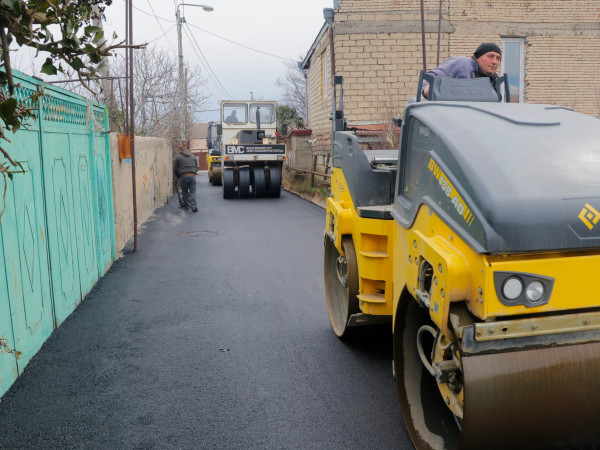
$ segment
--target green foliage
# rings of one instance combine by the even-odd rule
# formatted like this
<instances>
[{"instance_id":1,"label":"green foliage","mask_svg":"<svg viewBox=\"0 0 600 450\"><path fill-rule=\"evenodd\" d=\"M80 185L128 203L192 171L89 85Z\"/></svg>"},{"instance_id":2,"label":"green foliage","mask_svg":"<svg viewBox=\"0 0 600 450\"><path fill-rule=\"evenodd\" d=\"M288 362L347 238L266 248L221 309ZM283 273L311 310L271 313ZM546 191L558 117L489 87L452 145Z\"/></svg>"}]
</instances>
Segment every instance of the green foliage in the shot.
<instances>
[{"instance_id":1,"label":"green foliage","mask_svg":"<svg viewBox=\"0 0 600 450\"><path fill-rule=\"evenodd\" d=\"M302 117L298 113L296 109L288 105L282 104L284 105L277 105L276 116L277 114L277 121L280 125L285 124L294 128L295 129L299 129L304 128L304 123Z\"/></svg>"},{"instance_id":2,"label":"green foliage","mask_svg":"<svg viewBox=\"0 0 600 450\"><path fill-rule=\"evenodd\" d=\"M0 140L10 141L4 132L9 131L15 132L22 127L27 126L27 121L34 116L34 107L41 94L37 93L19 102L13 96L15 83L13 79L10 56L16 47L29 47L45 54L46 58L41 70L43 74L54 75L74 70L84 85L98 76L102 58L109 55L112 49L123 47L122 43L107 46L101 28L92 25L93 20L102 18L105 8L111 4L113 0L0 0L0 118L2 125L0 129ZM0 153L6 161L0 160L0 172L5 181L4 191L5 195L7 178L12 178L12 174L24 172L18 163L0 144ZM0 222L5 205L3 201L0 216Z\"/></svg>"}]
</instances>

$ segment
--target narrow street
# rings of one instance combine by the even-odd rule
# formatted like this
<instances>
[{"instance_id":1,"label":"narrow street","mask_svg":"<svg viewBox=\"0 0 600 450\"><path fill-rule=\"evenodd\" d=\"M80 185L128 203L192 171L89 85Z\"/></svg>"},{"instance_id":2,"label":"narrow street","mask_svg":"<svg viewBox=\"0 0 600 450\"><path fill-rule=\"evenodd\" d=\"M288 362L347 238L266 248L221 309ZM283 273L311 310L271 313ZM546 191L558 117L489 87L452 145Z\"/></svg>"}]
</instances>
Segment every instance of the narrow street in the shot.
<instances>
[{"instance_id":1,"label":"narrow street","mask_svg":"<svg viewBox=\"0 0 600 450\"><path fill-rule=\"evenodd\" d=\"M0 403L0 449L80 448L85 449L413 449L404 427L392 374L392 340L389 328L371 330L369 339L356 344L340 342L331 331L325 306L322 268L324 210L287 192L277 199L223 200L221 188L210 186L205 172L197 176L199 214L179 210L176 195L145 224L139 236L139 252L126 251L72 315L56 330Z\"/></svg>"}]
</instances>

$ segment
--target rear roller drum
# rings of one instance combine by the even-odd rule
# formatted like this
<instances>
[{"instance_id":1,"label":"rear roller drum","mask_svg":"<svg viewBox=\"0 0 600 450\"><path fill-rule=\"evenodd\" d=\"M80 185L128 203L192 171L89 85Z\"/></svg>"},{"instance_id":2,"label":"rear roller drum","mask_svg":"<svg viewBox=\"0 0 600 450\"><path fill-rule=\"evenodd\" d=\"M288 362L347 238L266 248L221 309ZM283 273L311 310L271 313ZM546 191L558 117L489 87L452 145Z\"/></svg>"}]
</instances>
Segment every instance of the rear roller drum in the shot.
<instances>
[{"instance_id":1,"label":"rear roller drum","mask_svg":"<svg viewBox=\"0 0 600 450\"><path fill-rule=\"evenodd\" d=\"M234 172L231 168L227 170L223 170L222 176L223 180L223 199L231 199L235 197L235 185Z\"/></svg>"},{"instance_id":2,"label":"rear roller drum","mask_svg":"<svg viewBox=\"0 0 600 450\"><path fill-rule=\"evenodd\" d=\"M244 167L239 169L239 194L240 198L250 198L250 171L248 167Z\"/></svg>"},{"instance_id":3,"label":"rear roller drum","mask_svg":"<svg viewBox=\"0 0 600 450\"><path fill-rule=\"evenodd\" d=\"M222 183L222 179L221 168L219 167L211 167L211 177L212 185L215 186L220 186Z\"/></svg>"},{"instance_id":4,"label":"rear roller drum","mask_svg":"<svg viewBox=\"0 0 600 450\"><path fill-rule=\"evenodd\" d=\"M348 323L351 315L359 312L359 306L357 297L358 289L358 271L354 246L351 238L347 237L342 240L342 248L345 253L344 257L339 253L331 239L325 237L324 272L326 300L329 317L334 333L340 338L346 337L349 333Z\"/></svg>"},{"instance_id":5,"label":"rear roller drum","mask_svg":"<svg viewBox=\"0 0 600 450\"><path fill-rule=\"evenodd\" d=\"M266 193L266 185L265 168L262 166L258 167L253 167L253 193L256 198L260 198L265 197Z\"/></svg>"},{"instance_id":6,"label":"rear roller drum","mask_svg":"<svg viewBox=\"0 0 600 450\"><path fill-rule=\"evenodd\" d=\"M281 185L281 170L280 166L276 165L271 165L273 166L269 166L269 174L268 193L269 197L276 198L280 197Z\"/></svg>"}]
</instances>

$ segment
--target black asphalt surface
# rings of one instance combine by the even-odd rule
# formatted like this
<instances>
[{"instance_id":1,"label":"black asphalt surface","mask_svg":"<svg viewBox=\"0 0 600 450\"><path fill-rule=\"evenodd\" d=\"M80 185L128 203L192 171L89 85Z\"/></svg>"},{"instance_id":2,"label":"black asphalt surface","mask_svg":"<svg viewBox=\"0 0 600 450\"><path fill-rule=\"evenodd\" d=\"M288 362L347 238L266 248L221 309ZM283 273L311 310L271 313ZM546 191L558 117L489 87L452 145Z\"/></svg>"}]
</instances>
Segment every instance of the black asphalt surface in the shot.
<instances>
[{"instance_id":1,"label":"black asphalt surface","mask_svg":"<svg viewBox=\"0 0 600 450\"><path fill-rule=\"evenodd\" d=\"M174 197L145 224L139 236L139 252L126 251L69 318L52 335L0 403L0 449L413 449L404 427L392 374L391 332L388 327L373 330L362 339L347 344L337 339L331 331L325 306L322 268L325 210L284 191L280 199L223 200L221 188L209 186L205 173L197 176L199 213L183 212Z\"/></svg>"}]
</instances>

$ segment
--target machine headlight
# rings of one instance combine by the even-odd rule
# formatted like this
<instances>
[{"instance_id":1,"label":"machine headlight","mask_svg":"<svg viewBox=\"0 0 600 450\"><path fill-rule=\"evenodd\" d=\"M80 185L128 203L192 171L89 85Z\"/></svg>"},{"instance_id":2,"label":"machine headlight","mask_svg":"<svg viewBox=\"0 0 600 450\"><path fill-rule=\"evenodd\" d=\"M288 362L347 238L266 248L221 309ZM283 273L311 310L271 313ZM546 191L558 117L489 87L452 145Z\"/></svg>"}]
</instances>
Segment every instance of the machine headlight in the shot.
<instances>
[{"instance_id":1,"label":"machine headlight","mask_svg":"<svg viewBox=\"0 0 600 450\"><path fill-rule=\"evenodd\" d=\"M510 277L504 282L502 288L502 292L505 298L509 300L516 300L522 295L524 286L522 281L517 277Z\"/></svg>"},{"instance_id":2,"label":"machine headlight","mask_svg":"<svg viewBox=\"0 0 600 450\"><path fill-rule=\"evenodd\" d=\"M495 288L497 296L500 302L507 306L513 306L522 305L528 308L541 306L549 302L554 283L554 278L536 274L517 272L507 272L495 271L493 275Z\"/></svg>"},{"instance_id":3,"label":"machine headlight","mask_svg":"<svg viewBox=\"0 0 600 450\"><path fill-rule=\"evenodd\" d=\"M537 302L543 297L544 293L544 285L539 281L533 281L527 287L526 294L526 298L532 302Z\"/></svg>"}]
</instances>

